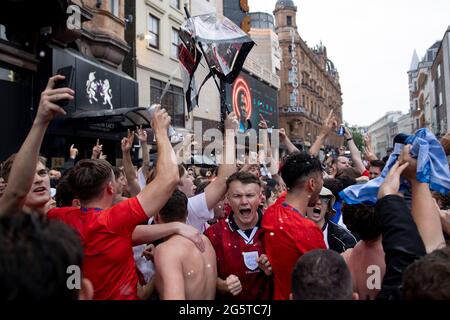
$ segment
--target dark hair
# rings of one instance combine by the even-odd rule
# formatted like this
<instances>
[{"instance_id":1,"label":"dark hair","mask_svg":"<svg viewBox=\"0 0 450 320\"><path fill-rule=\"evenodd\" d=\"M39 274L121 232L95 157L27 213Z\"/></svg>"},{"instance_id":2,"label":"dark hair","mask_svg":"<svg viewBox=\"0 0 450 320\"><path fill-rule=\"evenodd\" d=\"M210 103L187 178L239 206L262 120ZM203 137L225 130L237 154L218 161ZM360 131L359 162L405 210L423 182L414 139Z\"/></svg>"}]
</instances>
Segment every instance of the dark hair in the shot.
<instances>
[{"instance_id":1,"label":"dark hair","mask_svg":"<svg viewBox=\"0 0 450 320\"><path fill-rule=\"evenodd\" d=\"M256 184L261 187L261 182L257 177L252 174L246 172L238 171L240 172L236 172L229 177L226 182L227 190L228 190L231 183L235 181L239 181L243 184Z\"/></svg>"},{"instance_id":2,"label":"dark hair","mask_svg":"<svg viewBox=\"0 0 450 320\"><path fill-rule=\"evenodd\" d=\"M349 205L344 203L342 208L343 222L351 232L357 235L361 240L366 241L374 240L380 236L382 232L382 225L375 212L375 207L364 204L359 204Z\"/></svg>"},{"instance_id":3,"label":"dark hair","mask_svg":"<svg viewBox=\"0 0 450 320\"><path fill-rule=\"evenodd\" d=\"M445 247L445 248L431 252L408 266L404 272L403 277L403 295L406 300L450 300L450 247Z\"/></svg>"},{"instance_id":4,"label":"dark hair","mask_svg":"<svg viewBox=\"0 0 450 320\"><path fill-rule=\"evenodd\" d=\"M68 177L70 185L76 196L78 198L82 201L88 201L99 197L106 183L112 179L112 167L106 160L98 159L85 159L79 161L73 168L73 170L69 173Z\"/></svg>"},{"instance_id":5,"label":"dark hair","mask_svg":"<svg viewBox=\"0 0 450 320\"><path fill-rule=\"evenodd\" d=\"M204 177L206 177L207 172L211 170L207 168L200 168L200 175Z\"/></svg>"},{"instance_id":6,"label":"dark hair","mask_svg":"<svg viewBox=\"0 0 450 320\"><path fill-rule=\"evenodd\" d=\"M12 166L17 155L17 153L14 153L3 162L1 166L0 177L3 177L6 183L7 182L8 182L9 177L12 167ZM47 159L41 156L39 156L38 161L42 163L45 167Z\"/></svg>"},{"instance_id":7,"label":"dark hair","mask_svg":"<svg viewBox=\"0 0 450 320\"><path fill-rule=\"evenodd\" d=\"M193 182L196 187L197 188L198 188L204 183L210 181L209 179L202 177L198 176L200 177L195 178Z\"/></svg>"},{"instance_id":8,"label":"dark hair","mask_svg":"<svg viewBox=\"0 0 450 320\"><path fill-rule=\"evenodd\" d=\"M323 186L330 190L336 198L336 200L340 200L339 193L340 192L349 186L355 184L356 180L350 177L346 176L339 176L339 177L332 179L324 179L324 181Z\"/></svg>"},{"instance_id":9,"label":"dark hair","mask_svg":"<svg viewBox=\"0 0 450 320\"><path fill-rule=\"evenodd\" d=\"M211 183L211 180L205 180L207 181L202 181L197 185L196 186L195 195L196 195L200 194L204 192L206 187Z\"/></svg>"},{"instance_id":10,"label":"dark hair","mask_svg":"<svg viewBox=\"0 0 450 320\"><path fill-rule=\"evenodd\" d=\"M59 181L59 182L56 188L56 192L55 199L57 208L58 207L65 207L72 206L72 202L75 197L76 199L76 197L71 187L69 182L68 177L70 173L73 169L71 167L66 173Z\"/></svg>"},{"instance_id":11,"label":"dark hair","mask_svg":"<svg viewBox=\"0 0 450 320\"><path fill-rule=\"evenodd\" d=\"M319 159L305 152L299 152L288 156L281 170L281 175L286 185L290 189L295 188L299 183L303 179L310 176L312 174L317 173L321 174L323 170Z\"/></svg>"},{"instance_id":12,"label":"dark hair","mask_svg":"<svg viewBox=\"0 0 450 320\"><path fill-rule=\"evenodd\" d=\"M352 300L353 288L351 274L342 256L333 250L316 249L309 252L300 257L296 263L292 275L292 292L294 300Z\"/></svg>"},{"instance_id":13,"label":"dark hair","mask_svg":"<svg viewBox=\"0 0 450 320\"><path fill-rule=\"evenodd\" d=\"M381 160L374 160L370 161L370 166L376 167L381 169L379 170L383 170L383 169L385 165L385 163Z\"/></svg>"},{"instance_id":14,"label":"dark hair","mask_svg":"<svg viewBox=\"0 0 450 320\"><path fill-rule=\"evenodd\" d=\"M120 178L119 177L122 175L125 175L123 169L115 166L112 166L112 171L113 169L114 175L116 180Z\"/></svg>"},{"instance_id":15,"label":"dark hair","mask_svg":"<svg viewBox=\"0 0 450 320\"><path fill-rule=\"evenodd\" d=\"M6 216L0 219L0 300L72 300L78 298L79 290L69 289L67 285L68 276L67 267L74 265L82 267L83 251L80 238L74 229L58 221L45 219L41 214L29 214L22 212L16 212L15 214Z\"/></svg>"},{"instance_id":16,"label":"dark hair","mask_svg":"<svg viewBox=\"0 0 450 320\"><path fill-rule=\"evenodd\" d=\"M182 192L178 190L175 190L172 195L160 211L159 214L164 223L174 222L176 221L185 222L187 215L187 209L188 199L186 195Z\"/></svg>"},{"instance_id":17,"label":"dark hair","mask_svg":"<svg viewBox=\"0 0 450 320\"><path fill-rule=\"evenodd\" d=\"M361 174L358 169L351 167L350 168L346 168L342 170L342 173L338 176L341 177L348 177L355 180L355 182L357 177L358 179L361 175Z\"/></svg>"}]
</instances>

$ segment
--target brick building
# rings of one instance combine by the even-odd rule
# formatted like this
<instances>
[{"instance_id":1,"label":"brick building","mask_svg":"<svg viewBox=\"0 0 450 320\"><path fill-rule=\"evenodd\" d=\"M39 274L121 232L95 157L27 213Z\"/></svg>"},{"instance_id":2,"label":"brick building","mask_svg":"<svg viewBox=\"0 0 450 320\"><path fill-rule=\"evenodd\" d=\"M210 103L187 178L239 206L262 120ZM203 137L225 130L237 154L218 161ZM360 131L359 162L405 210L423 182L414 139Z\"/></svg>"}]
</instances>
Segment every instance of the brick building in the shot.
<instances>
[{"instance_id":1,"label":"brick building","mask_svg":"<svg viewBox=\"0 0 450 320\"><path fill-rule=\"evenodd\" d=\"M339 123L342 123L342 94L339 82L339 75L333 63L327 56L326 48L321 44L311 49L300 36L296 22L297 8L292 0L278 0L274 12L276 24L276 29L282 54L282 60L280 73L281 85L279 96L280 127L285 128L290 138L296 145L309 147L314 141L319 133L320 129L330 110L334 110ZM338 147L342 142L342 138L333 133L326 141L326 146Z\"/></svg>"}]
</instances>

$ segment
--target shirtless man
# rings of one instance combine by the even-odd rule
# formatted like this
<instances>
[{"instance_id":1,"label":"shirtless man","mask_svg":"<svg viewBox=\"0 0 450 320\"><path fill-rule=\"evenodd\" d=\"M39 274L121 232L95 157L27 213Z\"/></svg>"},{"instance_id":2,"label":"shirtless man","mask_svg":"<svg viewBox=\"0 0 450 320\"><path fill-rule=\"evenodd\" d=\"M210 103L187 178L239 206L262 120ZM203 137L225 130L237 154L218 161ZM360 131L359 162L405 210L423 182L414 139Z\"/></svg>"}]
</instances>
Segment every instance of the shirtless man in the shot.
<instances>
[{"instance_id":1,"label":"shirtless man","mask_svg":"<svg viewBox=\"0 0 450 320\"><path fill-rule=\"evenodd\" d=\"M386 271L385 256L382 244L382 231L380 223L375 216L375 208L360 204L358 205L345 205L343 208L343 218L344 222L350 231L358 235L361 240L352 248L347 250L341 254L348 266L352 276L354 292L358 293L360 300L371 300L375 299L381 289L381 285Z\"/></svg>"},{"instance_id":2,"label":"shirtless man","mask_svg":"<svg viewBox=\"0 0 450 320\"><path fill-rule=\"evenodd\" d=\"M154 254L154 260L156 268L156 286L160 299L165 300L212 300L215 298L217 274L216 259L215 252L210 242L206 236L202 235L205 246L205 251L201 252L191 241L187 241L183 238L175 235L170 237L163 243L156 247ZM176 190L166 204L157 215L155 220L157 223L182 222L186 222L187 214L187 206L188 200L186 196L183 192Z\"/></svg>"}]
</instances>

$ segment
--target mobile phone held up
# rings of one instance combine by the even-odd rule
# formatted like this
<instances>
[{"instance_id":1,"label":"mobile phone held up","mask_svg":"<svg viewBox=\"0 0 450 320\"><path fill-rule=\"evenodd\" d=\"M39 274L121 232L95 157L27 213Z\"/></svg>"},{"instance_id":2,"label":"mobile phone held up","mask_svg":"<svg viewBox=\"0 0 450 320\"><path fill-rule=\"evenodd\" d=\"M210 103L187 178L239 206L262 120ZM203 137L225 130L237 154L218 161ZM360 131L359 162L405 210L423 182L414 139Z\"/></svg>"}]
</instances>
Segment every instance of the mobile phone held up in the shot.
<instances>
[{"instance_id":1,"label":"mobile phone held up","mask_svg":"<svg viewBox=\"0 0 450 320\"><path fill-rule=\"evenodd\" d=\"M344 136L345 132L345 128L344 125L340 125L339 129L338 130L338 135L340 136Z\"/></svg>"},{"instance_id":2,"label":"mobile phone held up","mask_svg":"<svg viewBox=\"0 0 450 320\"><path fill-rule=\"evenodd\" d=\"M73 78L74 70L73 66L69 66L58 69L57 74L61 75L65 77L66 78L55 83L55 89L68 87L69 88L73 90ZM60 101L56 103L61 107L66 107L69 102L69 100L65 99Z\"/></svg>"}]
</instances>

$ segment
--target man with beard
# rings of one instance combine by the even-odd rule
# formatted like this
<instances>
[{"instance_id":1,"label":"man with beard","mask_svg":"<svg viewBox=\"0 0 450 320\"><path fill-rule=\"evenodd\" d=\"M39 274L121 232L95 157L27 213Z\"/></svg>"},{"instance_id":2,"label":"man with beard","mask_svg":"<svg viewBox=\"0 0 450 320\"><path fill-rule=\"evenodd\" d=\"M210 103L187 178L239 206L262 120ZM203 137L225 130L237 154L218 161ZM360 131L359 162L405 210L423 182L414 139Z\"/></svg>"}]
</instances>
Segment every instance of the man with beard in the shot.
<instances>
[{"instance_id":1,"label":"man with beard","mask_svg":"<svg viewBox=\"0 0 450 320\"><path fill-rule=\"evenodd\" d=\"M318 226L306 217L307 207L315 205L323 185L322 168L320 161L305 152L289 155L281 169L281 175L288 189L286 195L281 197L271 206L266 210L262 222L262 226L265 231L265 247L268 258L272 265L275 286L274 291L274 300L288 300L291 290L291 274L296 261L305 253L315 249L326 249L322 232Z\"/></svg>"}]
</instances>

